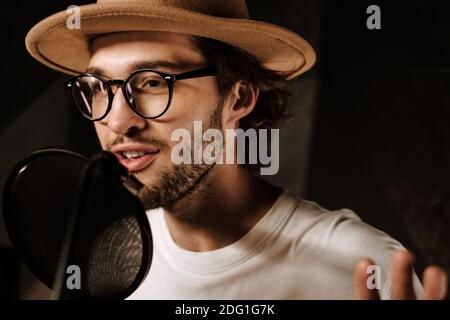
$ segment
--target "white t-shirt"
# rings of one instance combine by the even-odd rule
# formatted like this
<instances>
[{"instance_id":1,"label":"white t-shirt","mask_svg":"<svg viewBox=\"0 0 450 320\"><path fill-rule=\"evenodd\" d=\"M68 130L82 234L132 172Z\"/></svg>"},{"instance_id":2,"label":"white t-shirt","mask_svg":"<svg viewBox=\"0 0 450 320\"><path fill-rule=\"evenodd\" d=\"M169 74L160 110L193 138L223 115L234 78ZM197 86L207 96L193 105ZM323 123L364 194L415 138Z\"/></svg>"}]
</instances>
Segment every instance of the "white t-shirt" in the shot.
<instances>
[{"instance_id":1,"label":"white t-shirt","mask_svg":"<svg viewBox=\"0 0 450 320\"><path fill-rule=\"evenodd\" d=\"M173 240L168 229L162 209L152 210L147 212L152 232L154 250L152 263L148 275L139 287L128 299L264 299L354 299L352 278L355 265L360 258L369 257L379 266L380 292L382 299L389 299L390 283L389 275L391 254L393 250L403 248L399 243L384 233L362 222L356 214L349 210L329 211L312 202L303 200L285 190L264 216L247 234L234 243L216 250L205 252L193 252L180 248ZM416 292L421 298L422 290L420 282L414 274Z\"/></svg>"}]
</instances>

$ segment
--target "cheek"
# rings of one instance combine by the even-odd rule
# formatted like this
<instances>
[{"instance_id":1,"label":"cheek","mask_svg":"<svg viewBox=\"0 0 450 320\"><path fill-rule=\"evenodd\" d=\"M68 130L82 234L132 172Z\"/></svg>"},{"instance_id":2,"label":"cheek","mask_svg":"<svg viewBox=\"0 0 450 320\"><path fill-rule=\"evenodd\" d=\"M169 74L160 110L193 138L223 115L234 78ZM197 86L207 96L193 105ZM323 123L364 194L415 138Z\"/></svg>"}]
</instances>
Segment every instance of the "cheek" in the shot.
<instances>
[{"instance_id":1,"label":"cheek","mask_svg":"<svg viewBox=\"0 0 450 320\"><path fill-rule=\"evenodd\" d=\"M103 149L105 149L105 148L108 143L108 136L107 131L108 133L107 127L96 122L94 125L95 130L100 143Z\"/></svg>"}]
</instances>

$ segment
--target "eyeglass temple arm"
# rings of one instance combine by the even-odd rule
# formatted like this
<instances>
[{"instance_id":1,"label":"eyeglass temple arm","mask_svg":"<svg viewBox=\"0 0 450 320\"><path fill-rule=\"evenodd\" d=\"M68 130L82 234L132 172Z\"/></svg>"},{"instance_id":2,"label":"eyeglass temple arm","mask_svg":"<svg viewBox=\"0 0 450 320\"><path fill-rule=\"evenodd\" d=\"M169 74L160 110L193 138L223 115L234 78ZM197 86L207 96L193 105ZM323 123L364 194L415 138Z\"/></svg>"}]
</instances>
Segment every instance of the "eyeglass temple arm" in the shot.
<instances>
[{"instance_id":1,"label":"eyeglass temple arm","mask_svg":"<svg viewBox=\"0 0 450 320\"><path fill-rule=\"evenodd\" d=\"M217 69L213 67L208 67L196 70L195 70L180 74L174 75L173 76L175 81L178 80L188 79L201 77L217 75ZM63 86L67 89L70 89L73 85L73 79L70 80L65 82ZM124 82L121 80L114 80L113 83L116 84L120 84Z\"/></svg>"},{"instance_id":2,"label":"eyeglass temple arm","mask_svg":"<svg viewBox=\"0 0 450 320\"><path fill-rule=\"evenodd\" d=\"M204 68L176 75L173 76L175 76L175 80L179 80L195 78L209 76L217 75L217 69L213 67L206 67L208 68Z\"/></svg>"}]
</instances>

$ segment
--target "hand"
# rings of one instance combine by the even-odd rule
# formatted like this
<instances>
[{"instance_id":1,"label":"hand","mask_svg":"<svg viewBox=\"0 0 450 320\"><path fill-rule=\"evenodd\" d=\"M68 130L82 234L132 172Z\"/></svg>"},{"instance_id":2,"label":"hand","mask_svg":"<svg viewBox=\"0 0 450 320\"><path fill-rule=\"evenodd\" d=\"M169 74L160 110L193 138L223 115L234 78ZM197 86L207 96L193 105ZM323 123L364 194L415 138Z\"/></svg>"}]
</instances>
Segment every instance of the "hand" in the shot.
<instances>
[{"instance_id":1,"label":"hand","mask_svg":"<svg viewBox=\"0 0 450 320\"><path fill-rule=\"evenodd\" d=\"M412 274L414 269L412 267L413 257L411 253L404 251L395 251L392 256L391 271L391 300L417 300L413 288ZM424 289L424 294L423 298L426 300L441 300L446 298L447 292L447 275L444 270L436 266L430 266L425 269L422 282ZM377 290L368 288L367 283L367 279L371 275L367 273L367 268L375 263L369 259L363 259L358 262L354 272L354 287L356 296L355 298L359 300L379 300L380 298Z\"/></svg>"}]
</instances>

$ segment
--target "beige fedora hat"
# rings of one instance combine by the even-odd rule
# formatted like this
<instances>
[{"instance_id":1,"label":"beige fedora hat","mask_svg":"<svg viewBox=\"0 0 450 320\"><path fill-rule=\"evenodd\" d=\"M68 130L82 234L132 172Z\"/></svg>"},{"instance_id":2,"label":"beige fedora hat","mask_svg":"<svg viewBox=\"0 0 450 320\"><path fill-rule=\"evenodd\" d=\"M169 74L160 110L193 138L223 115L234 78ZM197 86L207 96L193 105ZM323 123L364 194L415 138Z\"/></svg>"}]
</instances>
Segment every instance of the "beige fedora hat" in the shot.
<instances>
[{"instance_id":1,"label":"beige fedora hat","mask_svg":"<svg viewBox=\"0 0 450 320\"><path fill-rule=\"evenodd\" d=\"M67 22L73 13L65 11L54 14L35 25L26 36L26 48L35 59L53 69L72 75L85 72L90 57L89 40L101 34L123 31L162 31L186 34L216 39L243 49L252 54L267 68L283 73L287 78L291 79L307 71L314 65L316 58L313 48L301 37L295 33L278 26L250 19L245 0L98 0L97 3L80 6L80 29L68 28Z\"/></svg>"}]
</instances>

